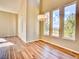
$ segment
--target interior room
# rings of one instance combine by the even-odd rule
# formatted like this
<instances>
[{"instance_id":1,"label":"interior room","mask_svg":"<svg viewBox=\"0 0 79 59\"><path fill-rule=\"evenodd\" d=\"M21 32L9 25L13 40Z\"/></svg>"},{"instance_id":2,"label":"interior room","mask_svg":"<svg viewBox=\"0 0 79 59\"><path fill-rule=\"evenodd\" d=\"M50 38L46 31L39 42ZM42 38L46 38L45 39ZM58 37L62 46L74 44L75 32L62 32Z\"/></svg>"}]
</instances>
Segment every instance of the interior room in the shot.
<instances>
[{"instance_id":1,"label":"interior room","mask_svg":"<svg viewBox=\"0 0 79 59\"><path fill-rule=\"evenodd\" d=\"M79 59L79 0L0 0L0 59Z\"/></svg>"}]
</instances>

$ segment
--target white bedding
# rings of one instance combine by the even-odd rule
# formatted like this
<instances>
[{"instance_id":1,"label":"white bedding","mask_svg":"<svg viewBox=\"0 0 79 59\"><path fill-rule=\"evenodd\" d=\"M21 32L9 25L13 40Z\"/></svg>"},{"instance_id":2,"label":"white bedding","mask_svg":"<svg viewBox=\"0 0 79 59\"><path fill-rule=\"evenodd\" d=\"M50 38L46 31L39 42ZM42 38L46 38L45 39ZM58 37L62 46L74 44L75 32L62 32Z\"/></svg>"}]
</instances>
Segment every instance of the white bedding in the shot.
<instances>
[{"instance_id":1,"label":"white bedding","mask_svg":"<svg viewBox=\"0 0 79 59\"><path fill-rule=\"evenodd\" d=\"M1 42L5 42L8 41L3 38L0 38L0 42L3 43Z\"/></svg>"},{"instance_id":2,"label":"white bedding","mask_svg":"<svg viewBox=\"0 0 79 59\"><path fill-rule=\"evenodd\" d=\"M8 42L0 44L0 47L5 47L14 45L14 44L10 42Z\"/></svg>"}]
</instances>

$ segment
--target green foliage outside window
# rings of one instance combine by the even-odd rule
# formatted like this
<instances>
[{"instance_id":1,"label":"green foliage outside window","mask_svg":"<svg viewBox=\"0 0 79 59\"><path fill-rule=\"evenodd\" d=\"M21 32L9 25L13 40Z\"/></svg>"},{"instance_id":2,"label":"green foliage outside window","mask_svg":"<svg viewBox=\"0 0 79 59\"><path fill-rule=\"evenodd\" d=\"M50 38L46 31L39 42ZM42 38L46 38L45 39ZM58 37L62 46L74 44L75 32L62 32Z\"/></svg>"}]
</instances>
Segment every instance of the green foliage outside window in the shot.
<instances>
[{"instance_id":1,"label":"green foliage outside window","mask_svg":"<svg viewBox=\"0 0 79 59\"><path fill-rule=\"evenodd\" d=\"M74 36L75 32L75 22L76 24L75 19L75 14L72 14L68 16L67 19L64 24L64 32L65 36L72 37Z\"/></svg>"}]
</instances>

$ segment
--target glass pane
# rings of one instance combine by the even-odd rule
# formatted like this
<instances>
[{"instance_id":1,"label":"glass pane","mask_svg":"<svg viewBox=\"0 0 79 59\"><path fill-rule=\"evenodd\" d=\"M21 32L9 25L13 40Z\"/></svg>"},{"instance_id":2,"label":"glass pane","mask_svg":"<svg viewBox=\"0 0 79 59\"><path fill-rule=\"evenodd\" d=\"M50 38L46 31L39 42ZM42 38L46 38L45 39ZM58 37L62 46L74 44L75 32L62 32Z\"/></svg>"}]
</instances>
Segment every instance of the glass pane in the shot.
<instances>
[{"instance_id":1,"label":"glass pane","mask_svg":"<svg viewBox=\"0 0 79 59\"><path fill-rule=\"evenodd\" d=\"M73 39L71 40L75 39L75 31L76 19L76 4L75 4L65 7L64 12L65 12L64 17L64 37L69 39Z\"/></svg>"},{"instance_id":2,"label":"glass pane","mask_svg":"<svg viewBox=\"0 0 79 59\"><path fill-rule=\"evenodd\" d=\"M49 35L49 31L50 21L50 13L48 12L45 14L46 18L44 22L44 35Z\"/></svg>"},{"instance_id":3,"label":"glass pane","mask_svg":"<svg viewBox=\"0 0 79 59\"><path fill-rule=\"evenodd\" d=\"M59 22L60 18L59 13L59 9L54 11L53 12L53 36L59 36Z\"/></svg>"}]
</instances>

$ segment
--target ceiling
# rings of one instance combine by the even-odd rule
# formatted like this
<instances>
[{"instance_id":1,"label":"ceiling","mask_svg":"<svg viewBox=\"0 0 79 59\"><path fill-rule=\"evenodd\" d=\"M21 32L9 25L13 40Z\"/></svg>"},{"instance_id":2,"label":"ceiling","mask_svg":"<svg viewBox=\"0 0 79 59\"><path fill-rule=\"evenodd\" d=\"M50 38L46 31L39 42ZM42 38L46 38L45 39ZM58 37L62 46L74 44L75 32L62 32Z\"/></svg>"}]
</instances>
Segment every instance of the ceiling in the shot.
<instances>
[{"instance_id":1,"label":"ceiling","mask_svg":"<svg viewBox=\"0 0 79 59\"><path fill-rule=\"evenodd\" d=\"M0 11L2 11L14 13L18 13L19 9L20 11L21 4L23 0L0 0ZM38 7L40 2L40 0L29 0L27 1L32 2L31 5L32 3L37 7Z\"/></svg>"},{"instance_id":2,"label":"ceiling","mask_svg":"<svg viewBox=\"0 0 79 59\"><path fill-rule=\"evenodd\" d=\"M21 3L23 0L0 0L0 11L5 11L14 13L18 13L19 9L20 9ZM57 7L66 3L67 1L67 3L75 0L41 0L42 2L42 12L48 11ZM38 6L40 5L40 0L29 0L27 1L32 2L34 1L35 5ZM37 2L37 3L36 4L36 2Z\"/></svg>"},{"instance_id":3,"label":"ceiling","mask_svg":"<svg viewBox=\"0 0 79 59\"><path fill-rule=\"evenodd\" d=\"M54 9L60 8L62 6L70 3L74 1L79 1L77 0L42 0L42 12L45 12L50 11Z\"/></svg>"},{"instance_id":4,"label":"ceiling","mask_svg":"<svg viewBox=\"0 0 79 59\"><path fill-rule=\"evenodd\" d=\"M15 13L17 13L20 7L21 1L22 0L0 0L0 11L5 11Z\"/></svg>"}]
</instances>

